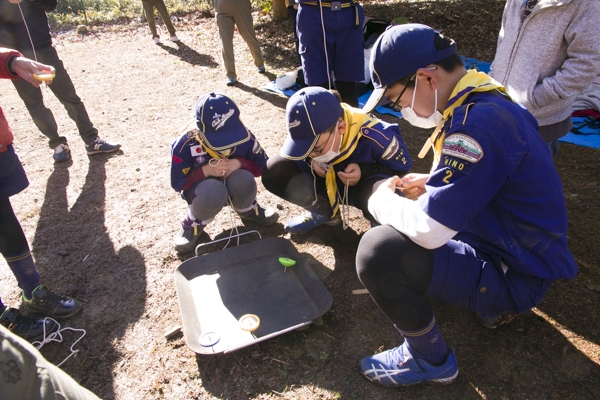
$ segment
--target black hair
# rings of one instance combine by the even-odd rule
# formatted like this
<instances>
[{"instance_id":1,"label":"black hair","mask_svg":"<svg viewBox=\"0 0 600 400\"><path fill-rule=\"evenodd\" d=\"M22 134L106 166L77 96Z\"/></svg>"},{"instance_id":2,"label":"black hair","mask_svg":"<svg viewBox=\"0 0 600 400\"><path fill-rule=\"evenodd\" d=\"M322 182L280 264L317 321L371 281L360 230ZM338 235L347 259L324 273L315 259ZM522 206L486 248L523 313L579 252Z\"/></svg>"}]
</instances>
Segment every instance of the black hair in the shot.
<instances>
[{"instance_id":1,"label":"black hair","mask_svg":"<svg viewBox=\"0 0 600 400\"><path fill-rule=\"evenodd\" d=\"M433 64L438 66L445 71L450 73L460 67L464 67L464 64L459 54L457 52L451 56L434 63ZM446 37L441 34L436 32L434 39L434 45L436 50L442 50L448 48L454 44L454 40ZM388 88L392 88L399 85L405 86L410 88L414 86L414 76L416 72L410 74L405 76L390 84Z\"/></svg>"}]
</instances>

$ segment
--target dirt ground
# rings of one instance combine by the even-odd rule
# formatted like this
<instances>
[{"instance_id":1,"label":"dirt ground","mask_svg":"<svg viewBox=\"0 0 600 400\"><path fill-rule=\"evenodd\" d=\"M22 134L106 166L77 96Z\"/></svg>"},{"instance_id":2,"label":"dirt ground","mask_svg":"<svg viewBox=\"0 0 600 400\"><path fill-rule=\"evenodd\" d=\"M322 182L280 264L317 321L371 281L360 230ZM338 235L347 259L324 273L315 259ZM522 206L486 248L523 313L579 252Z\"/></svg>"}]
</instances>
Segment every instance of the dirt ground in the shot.
<instances>
[{"instance_id":1,"label":"dirt ground","mask_svg":"<svg viewBox=\"0 0 600 400\"><path fill-rule=\"evenodd\" d=\"M360 358L399 344L401 338L367 295L352 295L352 290L361 288L354 266L355 250L369 223L353 210L348 231L339 226L322 228L293 238L283 233L283 223L301 210L261 190L258 199L263 205L279 207L280 223L261 231L263 237L281 236L290 239L324 283L334 300L321 325L302 331L294 331L226 355L198 355L188 348L182 335L166 340L163 333L182 322L172 273L182 263L170 245L186 205L169 186L169 147L182 126L191 120L194 101L206 91L222 91L235 100L244 120L269 154L277 154L285 135L285 98L260 89L279 73L295 68L293 42L288 21L272 23L268 17L257 15L255 23L267 64L267 76L256 74L249 52L238 34L235 39L239 83L231 88L226 86L214 20L200 15L178 15L175 22L182 44L154 45L147 27L136 22L92 28L92 34L59 33L54 41L102 137L123 144L118 154L87 156L72 121L48 89L43 92L72 148L72 162L54 165L44 136L39 133L9 81L0 82L0 102L16 136L15 145L30 179L30 188L11 199L29 240L45 285L83 300L85 309L64 325L86 329L87 334L75 347L80 351L62 366L67 373L104 399L411 399L600 399L600 180L597 173L600 150L562 144L555 162L563 181L569 216L569 245L581 269L575 280L555 283L539 307L494 332L483 328L470 311L438 303L433 305L447 343L455 349L461 373L450 386L421 385L398 390L383 389L362 378L357 366ZM367 15L386 17L404 16L439 28L458 41L461 54L486 61L492 60L504 1L366 3ZM398 122L415 161L414 171L428 171L431 159L417 160L416 155L428 133ZM15 280L4 261L0 261L0 292L5 303L18 307L20 300ZM211 238L226 236L234 225L245 232L258 226L244 226L224 209L206 231ZM41 352L55 364L63 360L76 336L66 332L63 343L46 344Z\"/></svg>"}]
</instances>

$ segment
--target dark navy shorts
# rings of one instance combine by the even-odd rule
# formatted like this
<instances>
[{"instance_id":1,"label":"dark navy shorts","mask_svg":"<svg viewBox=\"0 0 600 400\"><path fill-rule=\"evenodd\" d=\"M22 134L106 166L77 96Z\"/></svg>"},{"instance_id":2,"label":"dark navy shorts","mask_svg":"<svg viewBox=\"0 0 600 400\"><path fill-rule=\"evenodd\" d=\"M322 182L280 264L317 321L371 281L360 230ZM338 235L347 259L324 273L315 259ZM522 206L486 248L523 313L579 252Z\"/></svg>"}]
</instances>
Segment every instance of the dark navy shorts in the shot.
<instances>
[{"instance_id":1,"label":"dark navy shorts","mask_svg":"<svg viewBox=\"0 0 600 400\"><path fill-rule=\"evenodd\" d=\"M26 174L12 144L7 146L6 151L0 153L0 199L8 198L24 190L29 184Z\"/></svg>"},{"instance_id":2,"label":"dark navy shorts","mask_svg":"<svg viewBox=\"0 0 600 400\"><path fill-rule=\"evenodd\" d=\"M476 312L498 314L522 313L527 311L539 303L550 286L550 282L539 278L521 275L509 270L505 272L500 261L480 252L463 242L452 240L445 245L434 250L434 263L432 279L426 294L431 297L444 302L462 307Z\"/></svg>"}]
</instances>

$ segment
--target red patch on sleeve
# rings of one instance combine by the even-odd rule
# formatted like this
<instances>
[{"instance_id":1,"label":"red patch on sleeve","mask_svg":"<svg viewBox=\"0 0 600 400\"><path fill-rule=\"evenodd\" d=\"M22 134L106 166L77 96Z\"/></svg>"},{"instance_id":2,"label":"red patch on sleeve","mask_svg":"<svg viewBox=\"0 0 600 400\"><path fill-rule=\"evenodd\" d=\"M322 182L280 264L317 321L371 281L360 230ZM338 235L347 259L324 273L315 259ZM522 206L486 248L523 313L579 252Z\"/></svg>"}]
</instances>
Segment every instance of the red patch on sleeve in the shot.
<instances>
[{"instance_id":1,"label":"red patch on sleeve","mask_svg":"<svg viewBox=\"0 0 600 400\"><path fill-rule=\"evenodd\" d=\"M173 161L177 164L182 162L183 160L181 158L174 156L172 156Z\"/></svg>"}]
</instances>

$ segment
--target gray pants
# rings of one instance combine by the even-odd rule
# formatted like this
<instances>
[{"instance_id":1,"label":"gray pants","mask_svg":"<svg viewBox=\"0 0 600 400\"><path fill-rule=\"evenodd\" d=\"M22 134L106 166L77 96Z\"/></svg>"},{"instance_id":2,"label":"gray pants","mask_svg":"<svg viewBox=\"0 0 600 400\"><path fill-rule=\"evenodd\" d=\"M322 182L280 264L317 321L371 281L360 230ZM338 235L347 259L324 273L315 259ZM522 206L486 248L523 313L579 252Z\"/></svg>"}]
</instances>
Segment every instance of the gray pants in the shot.
<instances>
[{"instance_id":1,"label":"gray pants","mask_svg":"<svg viewBox=\"0 0 600 400\"><path fill-rule=\"evenodd\" d=\"M168 31L170 36L175 36L176 31L170 20L170 16L163 1L164 0L142 0L143 7L145 12L149 27L153 37L160 37L157 33L154 10L156 8L164 23Z\"/></svg>"},{"instance_id":2,"label":"gray pants","mask_svg":"<svg viewBox=\"0 0 600 400\"><path fill-rule=\"evenodd\" d=\"M190 206L190 210L197 221L205 221L213 219L227 203L229 197L235 211L240 212L248 211L253 207L256 196L257 190L256 182L254 176L248 171L239 169L223 180L210 178L200 182L194 189L195 196Z\"/></svg>"},{"instance_id":3,"label":"gray pants","mask_svg":"<svg viewBox=\"0 0 600 400\"><path fill-rule=\"evenodd\" d=\"M83 102L79 98L69 75L53 46L47 46L36 49L37 61L41 63L53 66L56 70L52 84L48 87L63 105L67 111L70 118L75 122L80 135L87 146L98 137L98 131L91 122ZM51 110L44 105L42 92L40 88L36 88L22 78L12 81L19 95L24 102L35 124L42 133L49 138L49 147L54 148L60 144L67 144L67 139L63 136L59 136L57 123ZM31 49L18 49L24 56L34 60L34 56Z\"/></svg>"},{"instance_id":4,"label":"gray pants","mask_svg":"<svg viewBox=\"0 0 600 400\"><path fill-rule=\"evenodd\" d=\"M222 55L228 79L229 78L237 78L235 67L234 51L233 42L234 28L236 25L240 34L248 46L253 58L256 67L262 67L264 63L259 43L256 37L253 23L251 5L250 0L215 0L216 19L220 37L222 44Z\"/></svg>"}]
</instances>

